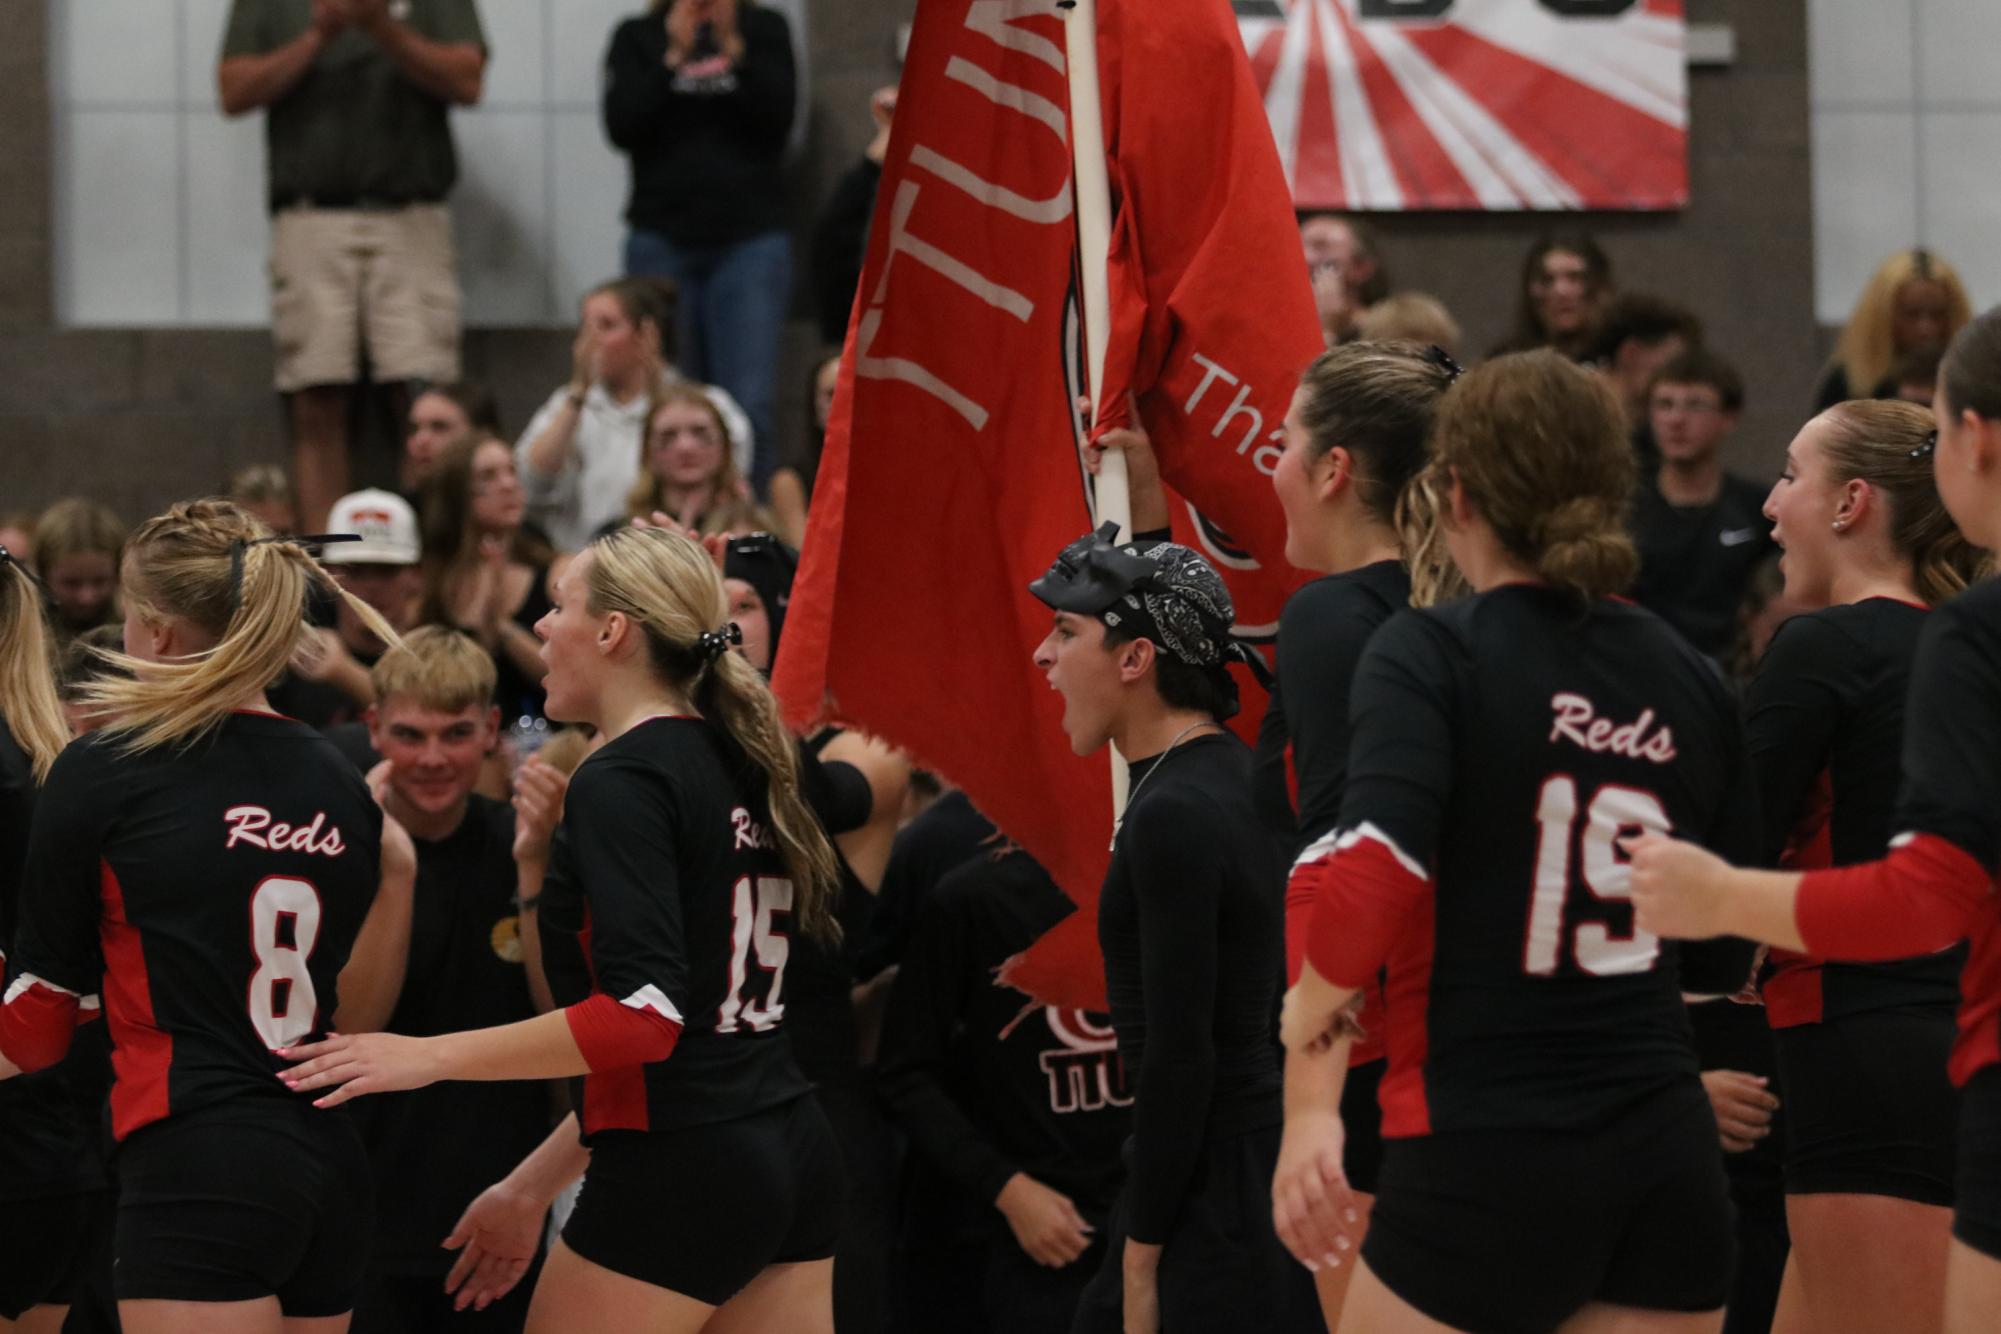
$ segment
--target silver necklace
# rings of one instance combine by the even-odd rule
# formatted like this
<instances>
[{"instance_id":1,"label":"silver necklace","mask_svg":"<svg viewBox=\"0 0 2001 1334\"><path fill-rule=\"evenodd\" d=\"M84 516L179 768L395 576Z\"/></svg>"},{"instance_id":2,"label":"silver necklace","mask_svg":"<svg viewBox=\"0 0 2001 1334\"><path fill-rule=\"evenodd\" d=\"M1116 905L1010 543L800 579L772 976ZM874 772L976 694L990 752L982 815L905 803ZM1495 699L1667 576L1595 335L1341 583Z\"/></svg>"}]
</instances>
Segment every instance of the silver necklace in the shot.
<instances>
[{"instance_id":1,"label":"silver necklace","mask_svg":"<svg viewBox=\"0 0 2001 1334\"><path fill-rule=\"evenodd\" d=\"M1189 726L1176 735L1160 753L1153 766L1128 793L1125 810L1129 811L1143 787L1165 762L1168 756L1190 733L1205 727L1217 727L1221 725L1212 720L1205 720ZM1123 824L1124 815L1123 811L1115 820L1111 839L1107 849L1115 852L1117 836Z\"/></svg>"}]
</instances>

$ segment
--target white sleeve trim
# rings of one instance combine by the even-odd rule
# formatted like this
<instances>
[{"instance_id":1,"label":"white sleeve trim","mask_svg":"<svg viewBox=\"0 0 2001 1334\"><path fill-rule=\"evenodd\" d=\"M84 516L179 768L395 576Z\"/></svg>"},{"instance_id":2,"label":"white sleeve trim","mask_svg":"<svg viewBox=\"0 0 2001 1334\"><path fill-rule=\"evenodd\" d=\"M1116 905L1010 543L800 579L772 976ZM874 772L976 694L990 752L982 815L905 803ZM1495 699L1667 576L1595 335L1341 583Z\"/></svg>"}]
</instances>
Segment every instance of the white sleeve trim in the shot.
<instances>
[{"instance_id":1,"label":"white sleeve trim","mask_svg":"<svg viewBox=\"0 0 2001 1334\"><path fill-rule=\"evenodd\" d=\"M11 1004L31 987L38 985L48 990L67 996L78 997L79 993L48 981L35 975L23 972L6 990L4 1000L0 1000L0 1004Z\"/></svg>"},{"instance_id":2,"label":"white sleeve trim","mask_svg":"<svg viewBox=\"0 0 2001 1334\"><path fill-rule=\"evenodd\" d=\"M620 1003L631 1008L653 1011L677 1025L685 1025L682 1014L656 985L648 984L624 999Z\"/></svg>"},{"instance_id":3,"label":"white sleeve trim","mask_svg":"<svg viewBox=\"0 0 2001 1334\"><path fill-rule=\"evenodd\" d=\"M1374 841L1386 849L1406 871L1421 881L1430 883L1430 876L1423 864L1403 850L1390 835L1372 823L1365 821L1354 829L1339 833L1335 846L1335 852L1347 851L1365 840Z\"/></svg>"}]
</instances>

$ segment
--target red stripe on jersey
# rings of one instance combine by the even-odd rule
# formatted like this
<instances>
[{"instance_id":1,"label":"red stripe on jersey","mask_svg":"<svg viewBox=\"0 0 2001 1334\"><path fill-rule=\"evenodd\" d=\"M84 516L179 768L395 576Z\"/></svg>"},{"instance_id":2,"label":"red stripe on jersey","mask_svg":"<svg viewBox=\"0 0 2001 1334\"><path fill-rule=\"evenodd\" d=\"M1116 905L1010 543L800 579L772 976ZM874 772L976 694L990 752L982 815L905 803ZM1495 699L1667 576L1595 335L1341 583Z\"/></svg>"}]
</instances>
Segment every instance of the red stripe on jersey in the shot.
<instances>
[{"instance_id":1,"label":"red stripe on jersey","mask_svg":"<svg viewBox=\"0 0 2001 1334\"><path fill-rule=\"evenodd\" d=\"M1812 954L1776 949L1770 950L1769 961L1774 971L1761 986L1769 1026L1776 1029L1821 1022L1825 1015L1822 979L1822 960ZM1832 867L1831 824L1833 801L1831 769L1822 768L1807 796L1802 814L1779 861L1782 866L1799 871Z\"/></svg>"},{"instance_id":2,"label":"red stripe on jersey","mask_svg":"<svg viewBox=\"0 0 2001 1334\"><path fill-rule=\"evenodd\" d=\"M664 1060L671 1054L681 1031L681 1025L652 1011L626 1005L601 992L563 1010L572 1034L592 1074Z\"/></svg>"},{"instance_id":3,"label":"red stripe on jersey","mask_svg":"<svg viewBox=\"0 0 2001 1334\"><path fill-rule=\"evenodd\" d=\"M1283 767L1288 803L1295 816L1299 809L1299 780L1296 761L1294 742L1288 737L1283 752ZM1296 976L1296 966L1294 972Z\"/></svg>"},{"instance_id":4,"label":"red stripe on jersey","mask_svg":"<svg viewBox=\"0 0 2001 1334\"><path fill-rule=\"evenodd\" d=\"M1378 1088L1384 1138L1401 1138L1428 1135L1432 1128L1424 1076L1429 1046L1428 1008L1435 949L1435 897L1423 896L1388 960L1386 989L1388 1067Z\"/></svg>"},{"instance_id":5,"label":"red stripe on jersey","mask_svg":"<svg viewBox=\"0 0 2001 1334\"><path fill-rule=\"evenodd\" d=\"M108 862L101 863L101 904L100 939L104 961L103 1008L114 1047L112 1058L115 1078L110 1098L114 1136L121 1140L138 1128L167 1116L170 1111L170 1073L173 1057L173 1038L158 1026L150 991L150 979L140 931L127 919L121 883Z\"/></svg>"},{"instance_id":6,"label":"red stripe on jersey","mask_svg":"<svg viewBox=\"0 0 2001 1334\"><path fill-rule=\"evenodd\" d=\"M580 1126L584 1133L615 1129L646 1130L651 1128L644 1070L642 1065L628 1065L588 1074L584 1077ZM586 897L583 907L583 919L579 937L580 948L592 981L593 995L600 995L591 951L592 921L589 902Z\"/></svg>"}]
</instances>

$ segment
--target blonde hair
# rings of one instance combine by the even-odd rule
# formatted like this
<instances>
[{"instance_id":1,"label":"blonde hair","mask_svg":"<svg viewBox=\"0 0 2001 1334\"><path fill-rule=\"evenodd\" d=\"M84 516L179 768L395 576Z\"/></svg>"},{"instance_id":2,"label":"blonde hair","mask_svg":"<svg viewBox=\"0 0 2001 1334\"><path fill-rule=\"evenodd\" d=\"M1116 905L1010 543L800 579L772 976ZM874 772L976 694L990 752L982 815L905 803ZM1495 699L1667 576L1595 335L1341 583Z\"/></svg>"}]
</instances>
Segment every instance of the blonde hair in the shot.
<instances>
[{"instance_id":1,"label":"blonde hair","mask_svg":"<svg viewBox=\"0 0 2001 1334\"><path fill-rule=\"evenodd\" d=\"M1835 483L1864 480L1882 492L1888 503L1892 550L1912 562L1915 588L1922 601L1936 606L1986 574L1989 560L1962 536L1939 496L1934 475L1935 422L1930 409L1894 400L1868 400L1838 404L1820 416L1827 428L1821 443Z\"/></svg>"},{"instance_id":2,"label":"blonde hair","mask_svg":"<svg viewBox=\"0 0 2001 1334\"><path fill-rule=\"evenodd\" d=\"M1433 446L1434 487L1455 472L1468 500L1476 506L1504 547L1548 583L1587 599L1623 591L1637 571L1638 556L1624 522L1637 471L1618 402L1604 380L1554 351L1540 350L1502 356L1466 372L1445 396L1438 411ZM1444 497L1433 489L1434 504Z\"/></svg>"},{"instance_id":3,"label":"blonde hair","mask_svg":"<svg viewBox=\"0 0 2001 1334\"><path fill-rule=\"evenodd\" d=\"M1357 337L1363 341L1408 341L1424 345L1437 345L1449 353L1455 351L1463 333L1443 302L1425 293L1407 291L1390 295L1362 312L1356 324Z\"/></svg>"},{"instance_id":4,"label":"blonde hair","mask_svg":"<svg viewBox=\"0 0 2001 1334\"><path fill-rule=\"evenodd\" d=\"M55 683L51 644L40 591L23 566L11 556L0 561L0 720L27 756L37 782L45 780L52 763L71 737Z\"/></svg>"},{"instance_id":5,"label":"blonde hair","mask_svg":"<svg viewBox=\"0 0 2001 1334\"><path fill-rule=\"evenodd\" d=\"M454 714L469 708L485 709L493 703L497 674L493 658L467 634L441 625L425 625L405 636L400 644L386 651L371 670L370 677L378 706L387 706L393 699L403 698L426 710Z\"/></svg>"},{"instance_id":6,"label":"blonde hair","mask_svg":"<svg viewBox=\"0 0 2001 1334\"><path fill-rule=\"evenodd\" d=\"M1971 304L1963 282L1953 266L1927 249L1915 248L1895 252L1880 265L1864 287L1839 338L1833 360L1843 368L1850 397L1868 397L1889 372L1901 350L1894 346L1893 325L1897 292L1913 279L1937 283L1946 293L1948 301L1948 340L1972 319Z\"/></svg>"},{"instance_id":7,"label":"blonde hair","mask_svg":"<svg viewBox=\"0 0 2001 1334\"><path fill-rule=\"evenodd\" d=\"M780 720L777 703L761 675L737 652L726 651L712 658L698 640L725 625L727 603L720 574L708 552L697 542L666 529L623 528L599 538L586 549L593 556L585 579L587 607L594 616L619 611L643 630L653 667L669 685L687 692L700 713L724 732L756 767L765 781L772 831L794 884L794 914L804 932L827 943L839 939L839 928L832 911L839 876L833 848L800 793L796 745Z\"/></svg>"},{"instance_id":8,"label":"blonde hair","mask_svg":"<svg viewBox=\"0 0 2001 1334\"><path fill-rule=\"evenodd\" d=\"M102 554L110 556L115 565L121 557L127 537L126 528L114 513L101 504L81 497L70 497L55 502L39 517L33 532L36 568L45 579L55 562L67 556L81 554Z\"/></svg>"},{"instance_id":9,"label":"blonde hair","mask_svg":"<svg viewBox=\"0 0 2001 1334\"><path fill-rule=\"evenodd\" d=\"M243 700L264 689L285 671L305 629L303 617L308 593L315 586L342 598L386 645L401 643L395 631L374 609L346 592L296 540L273 538L264 525L231 501L207 499L181 503L141 526L130 539L120 584L129 606L148 622L183 621L215 639L213 647L168 661L148 662L124 652L104 654L109 665L132 673L131 680L105 675L86 686L81 697L90 710L112 717L105 730L123 734L128 753L193 742L212 730Z\"/></svg>"},{"instance_id":10,"label":"blonde hair","mask_svg":"<svg viewBox=\"0 0 2001 1334\"><path fill-rule=\"evenodd\" d=\"M1470 586L1450 556L1438 518L1443 504L1438 492L1441 476L1435 469L1426 467L1398 497L1395 526L1411 582L1410 606L1423 608L1450 601L1471 592Z\"/></svg>"},{"instance_id":11,"label":"blonde hair","mask_svg":"<svg viewBox=\"0 0 2001 1334\"><path fill-rule=\"evenodd\" d=\"M653 423L660 410L672 405L698 406L707 412L714 426L721 456L719 468L709 485L713 488L709 505L695 527L704 536L772 530L776 525L765 508L743 498L741 476L736 466L727 422L704 386L687 380L661 386L652 395L644 421L639 472L626 497L626 518L643 518L666 508L663 485L650 466Z\"/></svg>"}]
</instances>

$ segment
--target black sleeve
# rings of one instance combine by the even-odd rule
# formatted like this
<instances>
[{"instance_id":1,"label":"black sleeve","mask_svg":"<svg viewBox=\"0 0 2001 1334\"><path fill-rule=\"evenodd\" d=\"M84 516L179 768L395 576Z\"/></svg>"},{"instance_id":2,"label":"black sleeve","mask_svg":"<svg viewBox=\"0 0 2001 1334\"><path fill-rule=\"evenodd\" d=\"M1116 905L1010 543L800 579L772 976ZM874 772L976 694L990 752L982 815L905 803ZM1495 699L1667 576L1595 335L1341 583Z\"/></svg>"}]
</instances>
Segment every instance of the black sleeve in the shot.
<instances>
[{"instance_id":1,"label":"black sleeve","mask_svg":"<svg viewBox=\"0 0 2001 1334\"><path fill-rule=\"evenodd\" d=\"M813 748L802 741L796 745L802 797L830 836L852 831L868 823L873 811L873 792L865 776L855 765L842 761L825 761Z\"/></svg>"},{"instance_id":2,"label":"black sleeve","mask_svg":"<svg viewBox=\"0 0 2001 1334\"><path fill-rule=\"evenodd\" d=\"M816 316L823 342L836 346L844 340L864 261L873 207L882 174L881 166L864 157L841 177L817 219L812 242L812 266Z\"/></svg>"},{"instance_id":3,"label":"black sleeve","mask_svg":"<svg viewBox=\"0 0 2001 1334\"><path fill-rule=\"evenodd\" d=\"M1432 865L1453 783L1456 716L1455 652L1445 629L1422 612L1406 611L1393 616L1369 642L1356 669L1349 702L1350 739L1345 790L1338 825L1348 831L1371 825L1406 859L1424 868Z\"/></svg>"},{"instance_id":4,"label":"black sleeve","mask_svg":"<svg viewBox=\"0 0 2001 1334\"><path fill-rule=\"evenodd\" d=\"M0 960L12 952L20 885L27 854L35 802L36 788L31 764L0 720Z\"/></svg>"},{"instance_id":5,"label":"black sleeve","mask_svg":"<svg viewBox=\"0 0 2001 1334\"><path fill-rule=\"evenodd\" d=\"M746 50L737 68L738 87L729 97L763 150L774 155L782 150L790 130L796 99L796 70L788 23L778 11L760 8L738 10Z\"/></svg>"},{"instance_id":6,"label":"black sleeve","mask_svg":"<svg viewBox=\"0 0 2001 1334\"><path fill-rule=\"evenodd\" d=\"M606 57L602 109L607 136L616 147L629 153L649 147L667 125L668 112L673 98L673 73L665 67L666 39L663 23L657 19L632 19L621 24L615 31Z\"/></svg>"},{"instance_id":7,"label":"black sleeve","mask_svg":"<svg viewBox=\"0 0 2001 1334\"><path fill-rule=\"evenodd\" d=\"M571 870L589 909L589 961L597 989L623 1004L652 1009L677 1022L685 1022L690 981L677 861L677 839L684 822L679 795L659 771L600 754L575 772L565 802L563 825L568 835Z\"/></svg>"},{"instance_id":8,"label":"black sleeve","mask_svg":"<svg viewBox=\"0 0 2001 1334\"><path fill-rule=\"evenodd\" d=\"M1725 760L1728 778L1710 825L1699 840L1703 846L1737 866L1755 861L1768 822L1763 819L1759 781L1736 709L1725 693L1719 689L1718 712L1728 733ZM1685 992L1704 994L1734 994L1749 982L1757 947L1753 942L1727 936L1675 944L1679 984Z\"/></svg>"},{"instance_id":9,"label":"black sleeve","mask_svg":"<svg viewBox=\"0 0 2001 1334\"><path fill-rule=\"evenodd\" d=\"M102 970L99 946L101 814L112 806L116 774L101 745L71 745L57 758L38 800L23 873L15 938L6 968L9 990L17 978L27 973L80 998L98 991Z\"/></svg>"},{"instance_id":10,"label":"black sleeve","mask_svg":"<svg viewBox=\"0 0 2001 1334\"><path fill-rule=\"evenodd\" d=\"M1382 621L1380 606L1366 590L1350 584L1318 580L1300 589L1288 603L1281 619L1277 648L1277 665L1298 788L1298 833L1301 844L1310 843L1338 826L1347 774L1349 742L1349 705L1355 674L1368 639Z\"/></svg>"},{"instance_id":11,"label":"black sleeve","mask_svg":"<svg viewBox=\"0 0 2001 1334\"><path fill-rule=\"evenodd\" d=\"M1904 778L1894 829L1898 833L1924 833L1944 838L1977 859L1991 875L2001 868L2001 698L2001 634L1996 628L2001 612L2001 584L1982 584L1930 614L1920 640L1906 710L1902 765Z\"/></svg>"},{"instance_id":12,"label":"black sleeve","mask_svg":"<svg viewBox=\"0 0 2001 1334\"><path fill-rule=\"evenodd\" d=\"M1747 692L1746 734L1763 816L1760 833L1750 854L1756 865L1775 865L1803 816L1808 797L1830 754L1836 726L1856 688L1857 646L1816 616L1801 616L1789 621L1778 630Z\"/></svg>"},{"instance_id":13,"label":"black sleeve","mask_svg":"<svg viewBox=\"0 0 2001 1334\"><path fill-rule=\"evenodd\" d=\"M1216 1069L1213 1027L1218 983L1217 893L1226 880L1215 840L1201 831L1215 827L1216 815L1191 805L1197 798L1162 792L1130 816L1121 842L1137 897L1146 1039L1142 1068L1136 1072L1131 1171L1128 1184L1129 1236L1144 1244L1164 1244L1177 1218L1203 1143Z\"/></svg>"},{"instance_id":14,"label":"black sleeve","mask_svg":"<svg viewBox=\"0 0 2001 1334\"><path fill-rule=\"evenodd\" d=\"M892 1114L922 1154L976 1199L991 1203L1016 1169L947 1092L942 1079L967 1008L971 986L993 986L961 906L963 895L953 892L956 875L924 899L888 1001L880 1043L878 1066L881 1088Z\"/></svg>"}]
</instances>

